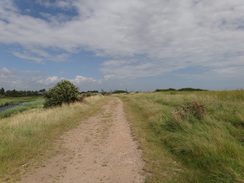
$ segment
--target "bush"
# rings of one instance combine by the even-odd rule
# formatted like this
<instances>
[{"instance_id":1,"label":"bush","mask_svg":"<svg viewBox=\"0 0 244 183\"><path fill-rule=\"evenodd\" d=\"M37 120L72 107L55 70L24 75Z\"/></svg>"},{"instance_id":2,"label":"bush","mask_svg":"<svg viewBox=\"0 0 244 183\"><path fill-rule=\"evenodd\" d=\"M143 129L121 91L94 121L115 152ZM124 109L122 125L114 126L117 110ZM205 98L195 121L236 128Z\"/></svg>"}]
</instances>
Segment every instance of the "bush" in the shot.
<instances>
[{"instance_id":1,"label":"bush","mask_svg":"<svg viewBox=\"0 0 244 183\"><path fill-rule=\"evenodd\" d=\"M79 89L74 84L69 81L65 80L62 81L58 82L55 87L52 88L44 94L44 96L46 100L44 104L44 107L47 108L51 107L63 105L61 104L66 103L68 104L79 100Z\"/></svg>"},{"instance_id":2,"label":"bush","mask_svg":"<svg viewBox=\"0 0 244 183\"><path fill-rule=\"evenodd\" d=\"M203 118L205 114L205 110L206 112L205 106L202 102L198 101L191 101L193 102L188 102L184 104L181 108L182 109L179 109L173 112L175 117L176 116L178 115L183 119L187 119L191 116L192 116L197 119L199 120L203 119Z\"/></svg>"},{"instance_id":3,"label":"bush","mask_svg":"<svg viewBox=\"0 0 244 183\"><path fill-rule=\"evenodd\" d=\"M177 91L177 90L173 88L168 88L170 89L156 89L155 92L164 92L173 91Z\"/></svg>"},{"instance_id":4,"label":"bush","mask_svg":"<svg viewBox=\"0 0 244 183\"><path fill-rule=\"evenodd\" d=\"M129 92L122 90L117 90L112 93L116 94L125 93L129 93Z\"/></svg>"},{"instance_id":5,"label":"bush","mask_svg":"<svg viewBox=\"0 0 244 183\"><path fill-rule=\"evenodd\" d=\"M182 88L177 91L206 91L208 90L196 88Z\"/></svg>"}]
</instances>

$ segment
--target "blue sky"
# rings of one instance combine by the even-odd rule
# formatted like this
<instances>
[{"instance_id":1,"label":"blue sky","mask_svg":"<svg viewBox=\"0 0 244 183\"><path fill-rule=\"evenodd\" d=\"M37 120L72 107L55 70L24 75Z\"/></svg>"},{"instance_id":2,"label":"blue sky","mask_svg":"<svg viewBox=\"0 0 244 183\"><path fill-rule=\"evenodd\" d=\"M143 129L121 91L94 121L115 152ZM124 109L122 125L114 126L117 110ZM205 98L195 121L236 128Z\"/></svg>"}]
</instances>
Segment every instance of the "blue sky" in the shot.
<instances>
[{"instance_id":1,"label":"blue sky","mask_svg":"<svg viewBox=\"0 0 244 183\"><path fill-rule=\"evenodd\" d=\"M189 87L216 90L244 88L244 0L223 0L219 1L207 0L115 0L0 0L0 86L6 89L33 90L47 89L54 86L58 81L65 79L72 81L81 91L92 90L107 90L126 89L130 91L152 91L156 89Z\"/></svg>"}]
</instances>

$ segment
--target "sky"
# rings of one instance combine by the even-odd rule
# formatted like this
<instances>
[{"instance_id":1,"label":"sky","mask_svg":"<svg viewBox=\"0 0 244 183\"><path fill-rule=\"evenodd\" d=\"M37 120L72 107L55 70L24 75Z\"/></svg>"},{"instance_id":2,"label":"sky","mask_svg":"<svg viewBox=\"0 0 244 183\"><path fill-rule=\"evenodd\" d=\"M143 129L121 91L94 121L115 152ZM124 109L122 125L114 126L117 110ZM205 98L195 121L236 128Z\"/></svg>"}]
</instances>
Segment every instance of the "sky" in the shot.
<instances>
[{"instance_id":1,"label":"sky","mask_svg":"<svg viewBox=\"0 0 244 183\"><path fill-rule=\"evenodd\" d=\"M116 0L0 0L0 86L7 90L33 90L48 89L61 80L69 80L79 87L81 91L93 90L104 91L118 90L139 91L153 91L157 89L192 87L213 90L228 90L244 88L244 0L238 0Z\"/></svg>"}]
</instances>

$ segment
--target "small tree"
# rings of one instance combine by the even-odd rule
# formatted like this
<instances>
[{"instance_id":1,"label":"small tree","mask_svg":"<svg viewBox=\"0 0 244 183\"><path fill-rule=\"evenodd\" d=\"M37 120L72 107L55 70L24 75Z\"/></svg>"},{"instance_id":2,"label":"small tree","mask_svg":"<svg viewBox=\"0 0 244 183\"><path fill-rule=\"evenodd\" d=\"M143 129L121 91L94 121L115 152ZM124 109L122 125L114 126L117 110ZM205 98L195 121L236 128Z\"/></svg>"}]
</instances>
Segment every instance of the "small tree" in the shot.
<instances>
[{"instance_id":1,"label":"small tree","mask_svg":"<svg viewBox=\"0 0 244 183\"><path fill-rule=\"evenodd\" d=\"M5 91L4 88L1 88L0 91L0 95L5 95Z\"/></svg>"},{"instance_id":2,"label":"small tree","mask_svg":"<svg viewBox=\"0 0 244 183\"><path fill-rule=\"evenodd\" d=\"M52 88L44 94L44 97L46 100L44 104L44 107L47 108L56 106L61 105L64 103L66 103L68 104L79 100L79 89L74 84L69 81L65 80L58 82L55 87Z\"/></svg>"}]
</instances>

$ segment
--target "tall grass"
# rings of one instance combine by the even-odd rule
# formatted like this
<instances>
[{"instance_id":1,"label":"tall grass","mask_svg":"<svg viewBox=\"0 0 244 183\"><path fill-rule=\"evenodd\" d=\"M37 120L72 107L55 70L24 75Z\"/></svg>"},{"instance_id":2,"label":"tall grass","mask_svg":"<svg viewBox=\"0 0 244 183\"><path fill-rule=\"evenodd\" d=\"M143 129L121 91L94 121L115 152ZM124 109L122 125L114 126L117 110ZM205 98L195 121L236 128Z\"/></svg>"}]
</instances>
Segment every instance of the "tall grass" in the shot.
<instances>
[{"instance_id":1,"label":"tall grass","mask_svg":"<svg viewBox=\"0 0 244 183\"><path fill-rule=\"evenodd\" d=\"M76 126L80 123L86 118L93 113L99 111L100 107L104 101L102 97L97 96L87 99L89 104L76 103L69 105L64 105L60 107L49 109L33 109L13 116L9 118L5 118L0 121L0 178L6 182L10 182L14 180L18 176L18 172L21 166L27 164L34 156L38 161L39 154L45 154L46 150L50 148L54 143L57 138L65 131Z\"/></svg>"},{"instance_id":2,"label":"tall grass","mask_svg":"<svg viewBox=\"0 0 244 183\"><path fill-rule=\"evenodd\" d=\"M177 162L181 163L183 171L177 173L179 178L177 182L196 182L203 183L207 182L220 183L244 182L244 133L243 129L244 125L244 90L241 91L221 91L199 92L177 92L173 94L167 93L148 93L125 95L122 98L130 109L135 111L135 108L140 109L136 111L143 117L144 124L136 127L143 126L145 134L149 134L144 138L155 140L150 142L152 147L159 143L161 148L169 152ZM149 182L160 182L161 178L158 172L162 172L166 170L159 169L154 171L148 178ZM151 148L149 143L145 148ZM146 132L145 128L152 133ZM163 158L158 156L159 161ZM162 183L167 181L161 179ZM167 182L172 182L172 178ZM173 169L171 166L169 169Z\"/></svg>"}]
</instances>

